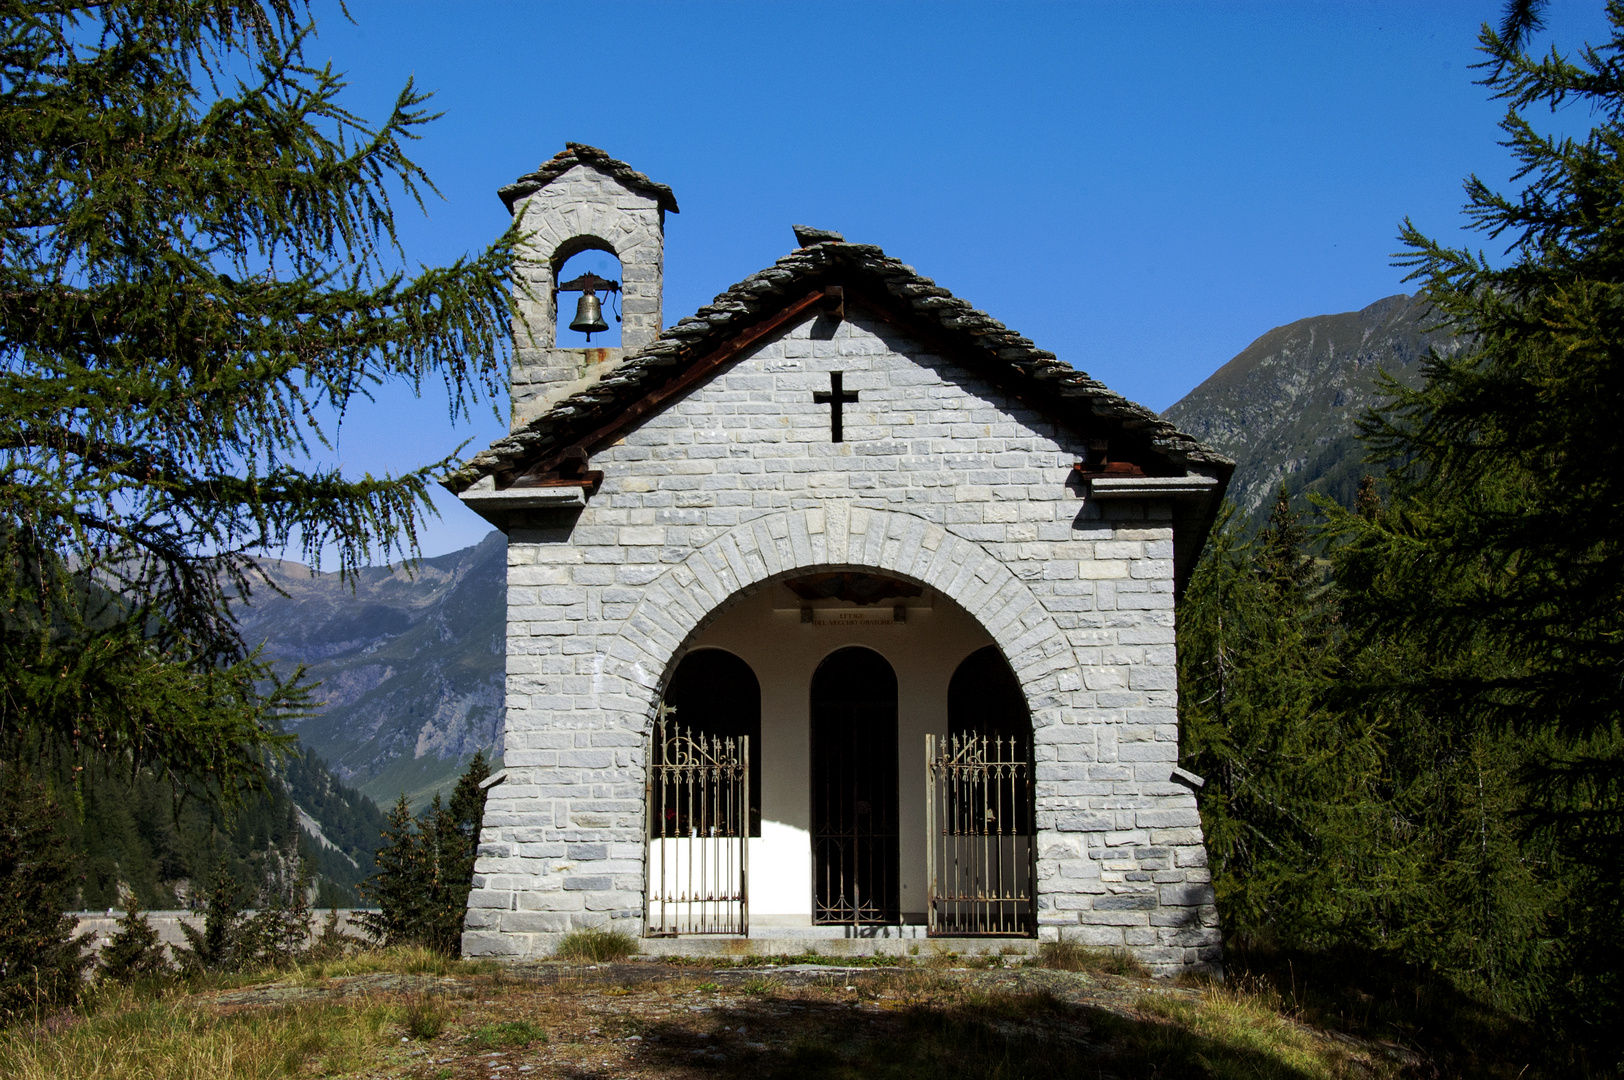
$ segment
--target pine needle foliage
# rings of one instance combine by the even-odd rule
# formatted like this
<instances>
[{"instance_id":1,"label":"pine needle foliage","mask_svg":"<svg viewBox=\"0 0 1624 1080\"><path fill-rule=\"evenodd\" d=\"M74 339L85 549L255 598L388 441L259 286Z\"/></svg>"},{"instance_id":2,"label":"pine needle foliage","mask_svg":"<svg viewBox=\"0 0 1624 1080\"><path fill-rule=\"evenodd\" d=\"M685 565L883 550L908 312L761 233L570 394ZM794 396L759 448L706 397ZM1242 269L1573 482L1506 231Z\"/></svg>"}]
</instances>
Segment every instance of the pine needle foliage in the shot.
<instances>
[{"instance_id":1,"label":"pine needle foliage","mask_svg":"<svg viewBox=\"0 0 1624 1080\"><path fill-rule=\"evenodd\" d=\"M1501 257L1447 247L1405 222L1406 261L1443 318L1477 347L1454 357L1432 356L1419 390L1391 386L1389 405L1367 419L1364 431L1377 457L1404 463L1389 476L1390 504L1380 515L1335 514L1332 529L1346 549L1349 629L1373 647L1379 642L1405 658L1368 685L1368 700L1389 711L1430 716L1450 736L1451 754L1483 761L1484 791L1502 791L1502 825L1524 845L1515 865L1485 866L1485 874L1529 873L1547 882L1539 912L1525 915L1551 942L1539 964L1545 985L1528 987L1538 1008L1564 1016L1573 1034L1624 1059L1616 1018L1624 1003L1624 896L1624 622L1624 424L1624 114L1624 3L1607 4L1611 38L1570 56L1524 52L1527 18L1508 19L1506 31L1482 30L1484 85L1508 107L1501 126L1517 163L1515 194L1499 193L1475 176L1468 180L1466 214L1475 229L1507 246ZM1543 134L1536 123L1539 110L1578 107L1595 121L1582 139ZM1502 956L1503 970L1527 969L1512 955Z\"/></svg>"},{"instance_id":2,"label":"pine needle foliage","mask_svg":"<svg viewBox=\"0 0 1624 1080\"><path fill-rule=\"evenodd\" d=\"M245 948L245 930L249 917L245 910L242 888L222 865L216 871L204 902L204 924L201 930L182 920L180 927L188 945L173 950L182 971L195 973L243 970L249 965L250 956Z\"/></svg>"},{"instance_id":3,"label":"pine needle foliage","mask_svg":"<svg viewBox=\"0 0 1624 1080\"><path fill-rule=\"evenodd\" d=\"M1349 925L1367 919L1375 896L1392 884L1381 875L1349 875L1346 866L1365 862L1383 812L1378 792L1383 766L1382 732L1334 706L1334 691L1343 672L1334 596L1316 567L1299 514L1282 488L1264 532L1249 541L1232 507L1226 507L1186 593L1179 621L1180 707L1185 766L1208 779L1200 799L1205 837L1226 932L1232 939L1311 946L1338 940Z\"/></svg>"},{"instance_id":4,"label":"pine needle foliage","mask_svg":"<svg viewBox=\"0 0 1624 1080\"><path fill-rule=\"evenodd\" d=\"M46 788L21 770L0 764L0 1025L43 1008L73 1005L79 997L85 968L93 961L83 952L93 935L75 935L76 919L63 913L71 882L72 857L57 825L62 813Z\"/></svg>"},{"instance_id":5,"label":"pine needle foliage","mask_svg":"<svg viewBox=\"0 0 1624 1080\"><path fill-rule=\"evenodd\" d=\"M135 898L127 899L125 913L117 922L118 929L97 955L97 974L101 979L124 984L163 978L174 973L158 934Z\"/></svg>"},{"instance_id":6,"label":"pine needle foliage","mask_svg":"<svg viewBox=\"0 0 1624 1080\"><path fill-rule=\"evenodd\" d=\"M1282 497L1266 531L1250 544L1223 527L1193 577L1180 618L1181 708L1189 767L1210 777L1200 802L1222 914L1231 940L1398 963L1443 978L1468 997L1542 1026L1559 1045L1607 1069L1623 1061L1624 947L1617 931L1624 909L1624 565L1624 445L1624 49L1624 4L1610 4L1611 40L1569 59L1522 52L1542 5L1508 9L1508 37L1484 27L1485 85L1510 105L1502 127L1520 166L1517 195L1501 195L1470 179L1466 214L1482 232L1509 244L1503 258L1443 247L1406 223L1407 258L1438 313L1470 348L1429 358L1419 389L1388 383L1389 401L1362 424L1373 460L1391 463L1384 483L1364 482L1352 509L1316 500L1325 523L1303 532ZM1584 139L1541 136L1530 116L1535 106L1587 105L1597 124Z\"/></svg>"},{"instance_id":7,"label":"pine needle foliage","mask_svg":"<svg viewBox=\"0 0 1624 1080\"><path fill-rule=\"evenodd\" d=\"M1460 991L1494 1008L1529 1017L1548 1007L1565 949L1552 916L1569 886L1547 854L1519 837L1518 815L1530 796L1521 771L1543 743L1480 725L1470 716L1392 692L1417 669L1438 663L1421 642L1388 633L1370 619L1370 607L1385 595L1387 563L1359 544L1339 544L1323 525L1305 528L1283 492L1264 531L1251 541L1227 512L1191 580L1179 618L1180 705L1185 765L1208 779L1199 802L1226 939L1245 948L1365 952L1379 964L1395 963L1438 973ZM1385 513L1373 484L1363 484L1356 514L1374 526Z\"/></svg>"},{"instance_id":8,"label":"pine needle foliage","mask_svg":"<svg viewBox=\"0 0 1624 1080\"><path fill-rule=\"evenodd\" d=\"M405 149L432 117L425 96L408 83L382 122L372 126L343 107L341 76L304 58L313 26L302 0L24 0L0 16L0 297L0 746L10 757L41 753L155 764L227 801L264 780L262 751L282 747L275 721L309 705L295 678L285 683L242 640L230 609L264 584L251 557L296 545L312 563L327 549L347 574L379 553L412 554L431 479L450 459L391 475L351 477L316 460L345 410L383 384L443 382L454 416L499 387L513 237L446 267L403 270L393 214L399 200L416 205L436 191Z\"/></svg>"},{"instance_id":9,"label":"pine needle foliage","mask_svg":"<svg viewBox=\"0 0 1624 1080\"><path fill-rule=\"evenodd\" d=\"M476 753L446 803L437 794L428 809L415 820L403 793L392 809L376 859L377 872L360 889L380 910L359 915L359 923L373 940L385 946L419 945L451 957L460 956L461 936L469 897L486 795L480 785L491 773L483 752Z\"/></svg>"},{"instance_id":10,"label":"pine needle foliage","mask_svg":"<svg viewBox=\"0 0 1624 1080\"><path fill-rule=\"evenodd\" d=\"M427 884L432 878L432 868L426 865L426 846L420 842L414 816L403 792L390 810L375 858L376 872L359 888L363 899L377 907L379 911L362 913L358 920L361 927L375 942L385 946L415 942L426 922L429 901Z\"/></svg>"}]
</instances>

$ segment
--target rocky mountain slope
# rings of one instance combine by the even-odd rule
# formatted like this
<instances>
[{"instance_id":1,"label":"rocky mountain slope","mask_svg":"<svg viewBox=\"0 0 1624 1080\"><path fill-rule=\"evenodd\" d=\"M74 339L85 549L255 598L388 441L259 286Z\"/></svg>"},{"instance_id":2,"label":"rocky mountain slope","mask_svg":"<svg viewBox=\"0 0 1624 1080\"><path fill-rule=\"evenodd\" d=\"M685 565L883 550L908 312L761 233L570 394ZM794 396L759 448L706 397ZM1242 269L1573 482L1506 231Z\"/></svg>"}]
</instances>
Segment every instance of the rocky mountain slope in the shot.
<instances>
[{"instance_id":1,"label":"rocky mountain slope","mask_svg":"<svg viewBox=\"0 0 1624 1080\"><path fill-rule=\"evenodd\" d=\"M502 733L506 553L504 536L494 531L480 544L406 568L367 568L351 588L333 573L316 573L294 562L268 562L265 567L287 595L261 589L241 613L245 639L258 645L285 670L302 662L321 685L314 696L325 705L291 728L347 782L386 806L404 791L418 804L450 785L477 750L499 759Z\"/></svg>"},{"instance_id":2,"label":"rocky mountain slope","mask_svg":"<svg viewBox=\"0 0 1624 1080\"><path fill-rule=\"evenodd\" d=\"M1179 428L1234 458L1238 464L1227 494L1245 516L1266 514L1271 498L1283 480L1293 493L1315 490L1349 505L1363 473L1381 470L1362 461L1366 452L1355 436L1358 418L1379 399L1375 381L1383 370L1409 386L1420 384L1421 362L1431 348L1446 354L1461 347L1460 342L1438 329L1429 317L1425 297L1399 295L1382 299L1359 311L1309 317L1267 332L1161 415Z\"/></svg>"}]
</instances>

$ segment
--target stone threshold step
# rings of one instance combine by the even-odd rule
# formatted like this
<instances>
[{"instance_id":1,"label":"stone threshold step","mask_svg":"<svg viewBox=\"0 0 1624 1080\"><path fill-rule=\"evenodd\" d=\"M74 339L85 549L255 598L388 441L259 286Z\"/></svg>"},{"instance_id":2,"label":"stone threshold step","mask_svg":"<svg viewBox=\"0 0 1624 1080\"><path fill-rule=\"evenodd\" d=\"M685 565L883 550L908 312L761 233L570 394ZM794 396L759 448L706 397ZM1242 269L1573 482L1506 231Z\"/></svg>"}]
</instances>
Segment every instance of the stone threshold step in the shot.
<instances>
[{"instance_id":1,"label":"stone threshold step","mask_svg":"<svg viewBox=\"0 0 1624 1080\"><path fill-rule=\"evenodd\" d=\"M1025 937L926 937L921 926L917 935L848 937L774 934L770 936L688 936L640 939L641 953L650 956L700 957L800 955L810 953L826 956L928 956L934 953L953 953L961 955L994 954L1028 956L1037 953L1038 941ZM912 926L888 930L914 930Z\"/></svg>"}]
</instances>

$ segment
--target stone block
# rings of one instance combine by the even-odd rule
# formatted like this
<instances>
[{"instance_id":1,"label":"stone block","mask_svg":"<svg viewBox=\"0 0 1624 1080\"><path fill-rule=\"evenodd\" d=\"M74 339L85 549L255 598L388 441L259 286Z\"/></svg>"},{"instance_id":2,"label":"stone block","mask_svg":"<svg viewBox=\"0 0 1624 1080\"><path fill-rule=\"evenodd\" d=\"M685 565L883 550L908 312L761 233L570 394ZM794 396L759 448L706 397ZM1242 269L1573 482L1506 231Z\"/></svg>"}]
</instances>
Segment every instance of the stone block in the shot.
<instances>
[{"instance_id":1,"label":"stone block","mask_svg":"<svg viewBox=\"0 0 1624 1080\"><path fill-rule=\"evenodd\" d=\"M570 914L566 912L540 911L518 911L505 913L502 917L501 923L502 933L566 933L570 927Z\"/></svg>"},{"instance_id":2,"label":"stone block","mask_svg":"<svg viewBox=\"0 0 1624 1080\"><path fill-rule=\"evenodd\" d=\"M518 959L523 955L521 950L522 940L515 934L482 929L478 931L465 930L461 938L462 956L469 958L507 958Z\"/></svg>"},{"instance_id":3,"label":"stone block","mask_svg":"<svg viewBox=\"0 0 1624 1080\"><path fill-rule=\"evenodd\" d=\"M1087 811L1056 814L1052 828L1062 832L1094 832L1105 833L1113 830L1116 825L1115 815Z\"/></svg>"},{"instance_id":4,"label":"stone block","mask_svg":"<svg viewBox=\"0 0 1624 1080\"><path fill-rule=\"evenodd\" d=\"M1121 927L1094 925L1084 925L1062 930L1059 935L1060 939L1088 947L1110 949L1124 946L1125 929Z\"/></svg>"},{"instance_id":5,"label":"stone block","mask_svg":"<svg viewBox=\"0 0 1624 1080\"><path fill-rule=\"evenodd\" d=\"M1132 894L1128 895L1104 896L1096 899L1092 909L1099 912L1110 911L1155 911L1159 905L1158 897L1153 894Z\"/></svg>"},{"instance_id":6,"label":"stone block","mask_svg":"<svg viewBox=\"0 0 1624 1080\"><path fill-rule=\"evenodd\" d=\"M1193 805L1185 808L1153 809L1144 809L1135 811L1134 820L1136 826L1151 829L1181 827L1199 828L1200 824L1199 813Z\"/></svg>"},{"instance_id":7,"label":"stone block","mask_svg":"<svg viewBox=\"0 0 1624 1080\"><path fill-rule=\"evenodd\" d=\"M1077 576L1082 579L1091 580L1120 579L1129 577L1129 564L1122 560L1083 560L1077 564Z\"/></svg>"},{"instance_id":8,"label":"stone block","mask_svg":"<svg viewBox=\"0 0 1624 1080\"><path fill-rule=\"evenodd\" d=\"M1091 906L1078 912L1079 922L1084 925L1121 927L1130 926L1148 926L1148 914L1141 910L1100 909Z\"/></svg>"},{"instance_id":9,"label":"stone block","mask_svg":"<svg viewBox=\"0 0 1624 1080\"><path fill-rule=\"evenodd\" d=\"M613 887L613 879L606 875L581 875L566 878L563 885L564 890L575 892L589 891L594 892L607 891Z\"/></svg>"},{"instance_id":10,"label":"stone block","mask_svg":"<svg viewBox=\"0 0 1624 1080\"><path fill-rule=\"evenodd\" d=\"M1164 884L1159 890L1161 905L1172 907L1185 907L1215 904L1215 894L1211 885L1203 883Z\"/></svg>"}]
</instances>

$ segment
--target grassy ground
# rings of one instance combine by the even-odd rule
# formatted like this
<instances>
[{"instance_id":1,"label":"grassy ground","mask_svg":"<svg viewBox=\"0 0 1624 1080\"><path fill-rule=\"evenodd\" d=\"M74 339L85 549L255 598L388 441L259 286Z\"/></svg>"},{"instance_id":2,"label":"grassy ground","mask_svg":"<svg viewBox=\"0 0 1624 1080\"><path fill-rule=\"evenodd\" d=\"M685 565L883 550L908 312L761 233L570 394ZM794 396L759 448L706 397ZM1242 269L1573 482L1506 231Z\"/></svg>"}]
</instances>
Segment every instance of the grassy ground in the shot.
<instances>
[{"instance_id":1,"label":"grassy ground","mask_svg":"<svg viewBox=\"0 0 1624 1080\"><path fill-rule=\"evenodd\" d=\"M1393 1032L1370 1015L1358 1024L1335 1023L1332 1009L1291 1005L1266 974L1244 974L1226 984L1173 985L1123 973L1121 957L1049 957L1077 970L1006 966L1005 958L981 958L972 966L949 954L928 955L905 966L842 966L813 956L725 967L644 963L543 963L514 966L455 962L418 952L391 952L314 965L284 973L191 985L101 990L78 1015L43 1016L0 1035L0 1076L18 1079L256 1080L283 1077L400 1077L415 1080L606 1080L657 1077L769 1080L776 1077L900 1080L1146 1077L1281 1078L1455 1076L1438 1057L1386 1037ZM1519 1062L1479 1059L1465 1076L1536 1076Z\"/></svg>"}]
</instances>

